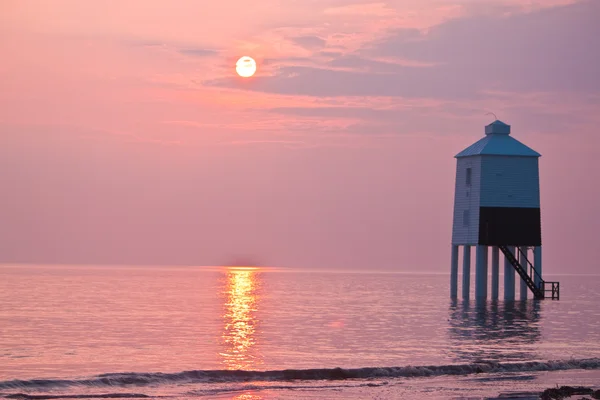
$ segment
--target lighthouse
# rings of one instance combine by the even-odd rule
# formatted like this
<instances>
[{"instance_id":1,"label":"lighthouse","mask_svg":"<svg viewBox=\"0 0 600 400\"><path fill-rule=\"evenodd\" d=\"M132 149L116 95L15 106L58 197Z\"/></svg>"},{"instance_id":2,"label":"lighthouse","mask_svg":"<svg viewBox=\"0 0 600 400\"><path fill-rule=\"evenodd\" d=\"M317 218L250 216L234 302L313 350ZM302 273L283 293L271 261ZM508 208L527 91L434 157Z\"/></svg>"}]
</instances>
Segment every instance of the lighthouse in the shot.
<instances>
[{"instance_id":1,"label":"lighthouse","mask_svg":"<svg viewBox=\"0 0 600 400\"><path fill-rule=\"evenodd\" d=\"M498 120L485 126L484 137L457 154L451 259L451 275L450 290L452 298L458 298L458 272L459 254L462 246L462 297L467 300L470 296L471 274L471 248L475 247L475 299L488 299L488 286L491 286L490 295L492 299L499 299L500 254L503 254L504 284L504 300L515 300L515 281L520 278L521 286L520 295L523 300L530 291L536 300L548 297L559 299L559 286L558 282L547 282L542 279L542 254L539 167L539 153L512 137L510 125ZM488 281L490 258L491 262L491 285Z\"/></svg>"}]
</instances>

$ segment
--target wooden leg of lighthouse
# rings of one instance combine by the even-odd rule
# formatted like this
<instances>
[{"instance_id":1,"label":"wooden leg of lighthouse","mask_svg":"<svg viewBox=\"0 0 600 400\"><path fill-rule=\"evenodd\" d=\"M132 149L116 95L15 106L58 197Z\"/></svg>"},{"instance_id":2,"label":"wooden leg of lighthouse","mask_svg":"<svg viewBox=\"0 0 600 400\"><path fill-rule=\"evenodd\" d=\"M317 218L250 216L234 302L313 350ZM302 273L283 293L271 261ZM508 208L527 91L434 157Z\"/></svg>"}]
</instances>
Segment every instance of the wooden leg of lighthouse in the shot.
<instances>
[{"instance_id":1,"label":"wooden leg of lighthouse","mask_svg":"<svg viewBox=\"0 0 600 400\"><path fill-rule=\"evenodd\" d=\"M515 300L515 271L509 260L505 256L504 265L504 300ZM508 250L514 254L515 247L508 246Z\"/></svg>"},{"instance_id":2,"label":"wooden leg of lighthouse","mask_svg":"<svg viewBox=\"0 0 600 400\"><path fill-rule=\"evenodd\" d=\"M529 271L527 260L528 258L528 251L527 247L522 247L520 248L521 252L519 252L519 259L520 263L525 270ZM527 300L527 295L528 289L526 281L522 279L520 279L520 300Z\"/></svg>"},{"instance_id":3,"label":"wooden leg of lighthouse","mask_svg":"<svg viewBox=\"0 0 600 400\"><path fill-rule=\"evenodd\" d=\"M538 287L539 287L542 277L542 246L538 246L534 248L534 262L533 264L535 269L537 273L534 278L534 282L537 288Z\"/></svg>"},{"instance_id":4,"label":"wooden leg of lighthouse","mask_svg":"<svg viewBox=\"0 0 600 400\"><path fill-rule=\"evenodd\" d=\"M487 246L482 245L478 245L476 248L476 296L475 294L476 299L487 299L487 286L488 268L487 261L488 257Z\"/></svg>"},{"instance_id":5,"label":"wooden leg of lighthouse","mask_svg":"<svg viewBox=\"0 0 600 400\"><path fill-rule=\"evenodd\" d=\"M491 296L492 300L497 300L499 296L499 251L498 247L493 246L492 249L492 273Z\"/></svg>"},{"instance_id":6,"label":"wooden leg of lighthouse","mask_svg":"<svg viewBox=\"0 0 600 400\"><path fill-rule=\"evenodd\" d=\"M451 260L450 293L452 299L457 299L458 273L458 257L459 247L456 245L452 245Z\"/></svg>"},{"instance_id":7,"label":"wooden leg of lighthouse","mask_svg":"<svg viewBox=\"0 0 600 400\"><path fill-rule=\"evenodd\" d=\"M470 274L471 246L466 244L463 248L463 270L462 293L462 299L469 299L470 295L469 296L470 290Z\"/></svg>"}]
</instances>

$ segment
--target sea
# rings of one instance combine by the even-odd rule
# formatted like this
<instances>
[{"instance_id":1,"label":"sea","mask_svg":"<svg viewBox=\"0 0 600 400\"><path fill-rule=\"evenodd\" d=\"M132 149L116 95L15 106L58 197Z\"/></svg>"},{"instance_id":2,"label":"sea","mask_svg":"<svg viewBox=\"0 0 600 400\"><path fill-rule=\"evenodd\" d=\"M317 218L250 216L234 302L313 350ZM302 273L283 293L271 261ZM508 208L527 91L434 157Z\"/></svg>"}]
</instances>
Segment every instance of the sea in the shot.
<instances>
[{"instance_id":1,"label":"sea","mask_svg":"<svg viewBox=\"0 0 600 400\"><path fill-rule=\"evenodd\" d=\"M359 271L292 269L262 267L76 266L0 265L0 399L115 398L222 399L537 399L542 390L562 385L600 387L600 275L557 275L544 278L561 282L561 299L501 301L450 300L449 293L449 274Z\"/></svg>"}]
</instances>

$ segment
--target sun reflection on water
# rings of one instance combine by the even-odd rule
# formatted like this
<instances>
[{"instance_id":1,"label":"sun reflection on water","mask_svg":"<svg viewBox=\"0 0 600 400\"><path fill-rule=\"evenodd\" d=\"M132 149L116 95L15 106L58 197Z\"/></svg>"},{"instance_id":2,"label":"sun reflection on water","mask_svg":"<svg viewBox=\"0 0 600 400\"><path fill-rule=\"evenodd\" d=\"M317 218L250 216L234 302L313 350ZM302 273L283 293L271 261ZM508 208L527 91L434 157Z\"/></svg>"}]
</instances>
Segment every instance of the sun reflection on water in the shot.
<instances>
[{"instance_id":1,"label":"sun reflection on water","mask_svg":"<svg viewBox=\"0 0 600 400\"><path fill-rule=\"evenodd\" d=\"M226 277L223 289L223 293L226 299L223 312L224 325L221 340L225 350L220 353L225 368L229 370L255 370L262 362L262 358L257 346L257 329L259 322L257 315L261 282L260 277L260 270L256 268L228 268L225 272Z\"/></svg>"}]
</instances>

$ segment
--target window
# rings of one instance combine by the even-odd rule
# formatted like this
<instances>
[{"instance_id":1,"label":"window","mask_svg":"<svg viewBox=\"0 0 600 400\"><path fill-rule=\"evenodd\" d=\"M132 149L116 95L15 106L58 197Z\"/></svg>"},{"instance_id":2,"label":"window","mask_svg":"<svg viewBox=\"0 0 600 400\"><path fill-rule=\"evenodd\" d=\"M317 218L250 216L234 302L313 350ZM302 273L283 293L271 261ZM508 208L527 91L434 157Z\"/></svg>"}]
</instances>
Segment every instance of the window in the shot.
<instances>
[{"instance_id":1,"label":"window","mask_svg":"<svg viewBox=\"0 0 600 400\"><path fill-rule=\"evenodd\" d=\"M469 210L464 210L463 213L463 226L469 226Z\"/></svg>"},{"instance_id":2,"label":"window","mask_svg":"<svg viewBox=\"0 0 600 400\"><path fill-rule=\"evenodd\" d=\"M472 168L470 167L466 169L466 185L470 186L472 181Z\"/></svg>"}]
</instances>

